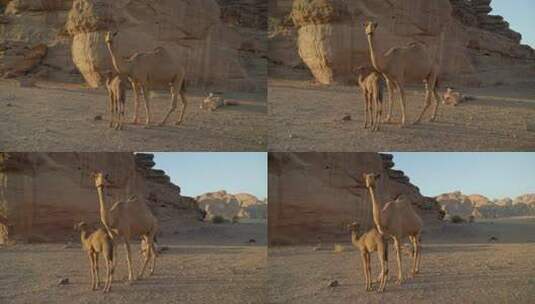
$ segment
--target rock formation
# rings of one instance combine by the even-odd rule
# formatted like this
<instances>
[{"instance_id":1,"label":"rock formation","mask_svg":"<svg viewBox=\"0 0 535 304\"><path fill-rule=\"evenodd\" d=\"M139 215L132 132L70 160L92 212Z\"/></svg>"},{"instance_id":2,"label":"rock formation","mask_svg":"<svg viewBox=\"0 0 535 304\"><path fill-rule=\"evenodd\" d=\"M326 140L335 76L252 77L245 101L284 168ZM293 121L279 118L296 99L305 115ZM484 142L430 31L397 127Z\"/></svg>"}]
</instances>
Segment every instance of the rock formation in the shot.
<instances>
[{"instance_id":1,"label":"rock formation","mask_svg":"<svg viewBox=\"0 0 535 304\"><path fill-rule=\"evenodd\" d=\"M261 219L266 219L267 213L267 202L260 200L251 194L241 193L233 195L223 190L219 191L206 193L196 197L196 200L200 208L206 212L206 219L209 220L215 216L221 216L228 220L233 220L234 218Z\"/></svg>"},{"instance_id":2,"label":"rock formation","mask_svg":"<svg viewBox=\"0 0 535 304\"><path fill-rule=\"evenodd\" d=\"M72 235L72 225L82 220L92 224L99 223L97 196L90 173L95 170L102 170L113 177L114 187L105 190L109 202L126 198L134 194L140 199L144 199L158 218L163 235L173 230L179 225L197 221L200 213L196 204L181 199L179 187L169 182L168 177L159 170L153 170L151 165L152 155L127 153L0 153L0 212L9 222L9 237L29 241L37 240L44 241L66 240Z\"/></svg>"},{"instance_id":3,"label":"rock formation","mask_svg":"<svg viewBox=\"0 0 535 304\"><path fill-rule=\"evenodd\" d=\"M269 192L270 208L269 206L268 236L270 245L279 245L305 243L316 243L318 238L328 241L347 239L346 225L355 221L360 222L362 229L369 229L373 226L372 209L367 190L363 187L357 188L354 178L360 179L363 173L378 173L382 175L377 187L378 200L383 204L395 198L400 194L406 195L414 205L424 220L425 226L429 227L438 222L439 206L432 200L421 195L418 188L412 184L402 171L393 170L394 163L392 155L375 153L270 153L268 161Z\"/></svg>"},{"instance_id":4,"label":"rock formation","mask_svg":"<svg viewBox=\"0 0 535 304\"><path fill-rule=\"evenodd\" d=\"M104 0L13 0L8 2L5 13L0 16L0 43L7 42L24 43L28 49L40 44L46 45L49 49L38 71L39 75L49 79L67 81L81 81L81 77L74 72L79 70L85 81L93 88L103 84L103 74L111 68L111 62L105 47L103 36L104 32L110 30L119 30L118 44L121 55L128 56L135 52L151 51L158 46L164 47L171 52L177 63L186 65L189 86L208 86L224 90L257 90L265 87L266 72L261 57L266 47L257 41L265 38L261 26L266 23L267 10L253 11L244 10L252 0L241 0L230 3L223 1L222 9L215 0L188 1L184 0L143 1L123 0L110 1ZM238 12L239 20L235 23L231 23L231 19Z\"/></svg>"},{"instance_id":5,"label":"rock formation","mask_svg":"<svg viewBox=\"0 0 535 304\"><path fill-rule=\"evenodd\" d=\"M285 31L271 31L269 38L278 46L291 45L295 40L299 56L320 83L329 84L335 82L353 80L352 69L357 66L369 64L368 46L361 24L366 20L373 20L379 23L377 36L379 52L383 52L394 46L400 46L415 41L424 42L438 53L436 58L440 57L439 47L442 40L444 46L441 64L441 78L451 83L476 86L490 84L523 81L535 75L531 69L535 64L535 52L531 47L520 44L521 35L510 29L508 23L500 16L488 15L491 10L489 0L438 0L434 1L422 0L398 0L384 1L362 0L351 1L335 0L296 0L292 2L288 0L275 0L273 18L281 22L290 16L293 24L286 27ZM294 48L285 48L269 54L272 62L293 66ZM442 28L446 29L443 41L441 38Z\"/></svg>"},{"instance_id":6,"label":"rock formation","mask_svg":"<svg viewBox=\"0 0 535 304\"><path fill-rule=\"evenodd\" d=\"M514 199L508 198L497 199L491 200L479 194L465 195L458 191L442 194L434 198L440 205L445 214L444 220L448 220L455 216L459 216L467 221L471 215L475 218L495 218L517 216L522 216L535 215L535 194L524 194Z\"/></svg>"}]
</instances>

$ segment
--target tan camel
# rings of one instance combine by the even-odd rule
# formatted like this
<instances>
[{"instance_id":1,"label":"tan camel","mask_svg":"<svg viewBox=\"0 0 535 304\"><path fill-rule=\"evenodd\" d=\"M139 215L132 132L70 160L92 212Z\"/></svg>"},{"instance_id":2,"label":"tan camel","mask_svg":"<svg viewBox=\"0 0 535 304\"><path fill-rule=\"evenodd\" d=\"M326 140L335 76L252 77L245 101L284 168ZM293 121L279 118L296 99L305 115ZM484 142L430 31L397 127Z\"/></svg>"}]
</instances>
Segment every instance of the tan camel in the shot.
<instances>
[{"instance_id":1,"label":"tan camel","mask_svg":"<svg viewBox=\"0 0 535 304\"><path fill-rule=\"evenodd\" d=\"M378 131L382 116L383 102L383 93L384 83L381 74L371 67L358 67L355 72L358 76L357 83L361 90L365 101L365 119L364 128L368 128L368 121L370 121L370 127L372 131Z\"/></svg>"},{"instance_id":2,"label":"tan camel","mask_svg":"<svg viewBox=\"0 0 535 304\"><path fill-rule=\"evenodd\" d=\"M126 201L118 201L108 210L104 201L104 194L103 189L105 186L112 185L108 177L101 172L95 172L94 175L99 201L100 213L102 223L112 238L121 237L124 241L127 253L128 273L129 271L128 280L133 282L134 276L132 266L130 242L131 238L139 235L148 245L150 253L145 259L143 267L139 277L142 277L149 262L149 258L153 259L152 264L155 265L156 251L154 244L154 240L159 228L158 222L156 218L145 203L141 201L134 196ZM153 274L154 270L153 265L149 275Z\"/></svg>"},{"instance_id":3,"label":"tan camel","mask_svg":"<svg viewBox=\"0 0 535 304\"><path fill-rule=\"evenodd\" d=\"M114 43L117 33L106 32L105 41L112 59L113 65L118 74L127 75L131 81L135 96L135 101L133 123L138 123L138 113L140 89L143 93L143 97L146 115L146 126L149 126L151 122L150 107L150 90L166 88L170 90L171 98L171 103L170 108L164 118L159 125L164 125L171 114L177 107L177 93L180 97L181 101L181 108L178 114L176 125L181 125L187 105L187 101L184 95L185 89L185 69L181 66L176 64L168 52L162 47L157 47L153 52L141 53L135 53L128 59L124 59L116 53Z\"/></svg>"},{"instance_id":4,"label":"tan camel","mask_svg":"<svg viewBox=\"0 0 535 304\"><path fill-rule=\"evenodd\" d=\"M106 76L106 87L108 92L109 98L109 102L108 106L110 115L110 120L109 127L119 130L123 129L123 124L125 112L126 92L126 83L128 79L124 74L118 74L114 76L112 72L108 72Z\"/></svg>"},{"instance_id":5,"label":"tan camel","mask_svg":"<svg viewBox=\"0 0 535 304\"><path fill-rule=\"evenodd\" d=\"M375 47L375 42L374 35L378 25L374 22L366 22L364 25L368 39L370 55L372 66L384 76L386 80L389 93L389 108L387 116L385 120L387 122L391 120L393 105L393 100L394 90L400 91L400 102L402 115L401 124L405 126L406 120L405 106L406 108L404 87L407 80L423 80L425 85L426 92L424 108L418 117L415 123L419 123L425 113L431 106L431 97L433 96L435 100L435 104L430 121L435 121L439 105L439 96L437 92L437 81L440 65L440 59L432 55L427 46L422 43L414 42L402 47L394 47L390 49L382 55L378 57ZM444 38L442 34L440 49L441 51Z\"/></svg>"},{"instance_id":6,"label":"tan camel","mask_svg":"<svg viewBox=\"0 0 535 304\"><path fill-rule=\"evenodd\" d=\"M408 237L413 247L413 266L411 272L412 276L419 272L419 268L421 256L421 249L420 240L423 222L419 215L413 209L410 202L400 197L393 201L386 203L381 211L380 204L376 198L375 193L376 181L380 178L380 174L363 174L366 188L368 189L373 208L373 219L377 229L380 233L393 238L397 256L398 272L398 285L403 282L401 259L401 239Z\"/></svg>"},{"instance_id":7,"label":"tan camel","mask_svg":"<svg viewBox=\"0 0 535 304\"><path fill-rule=\"evenodd\" d=\"M383 235L378 232L376 228L373 228L367 232L359 236L359 224L355 222L348 226L348 228L351 232L351 239L354 247L360 250L365 280L366 291L372 291L371 270L370 253L377 252L381 267L381 272L378 281L380 284L378 291L380 292L384 291L388 275L388 242L385 240Z\"/></svg>"},{"instance_id":8,"label":"tan camel","mask_svg":"<svg viewBox=\"0 0 535 304\"><path fill-rule=\"evenodd\" d=\"M82 232L80 237L83 249L87 252L90 262L90 266L92 290L97 290L100 283L98 255L102 254L104 258L107 271L106 281L103 292L110 292L113 277L114 267L113 263L114 249L114 245L112 240L104 229L98 229L92 233L89 234L87 224L84 222L80 222L74 226L74 230Z\"/></svg>"}]
</instances>

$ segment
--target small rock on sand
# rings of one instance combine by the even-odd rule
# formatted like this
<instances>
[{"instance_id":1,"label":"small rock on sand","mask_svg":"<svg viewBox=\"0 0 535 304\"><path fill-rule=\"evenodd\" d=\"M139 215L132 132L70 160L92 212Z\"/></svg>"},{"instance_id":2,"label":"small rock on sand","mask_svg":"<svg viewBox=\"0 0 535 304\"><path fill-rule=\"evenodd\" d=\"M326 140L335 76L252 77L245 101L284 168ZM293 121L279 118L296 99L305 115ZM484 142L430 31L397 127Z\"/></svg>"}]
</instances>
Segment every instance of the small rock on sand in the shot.
<instances>
[{"instance_id":1,"label":"small rock on sand","mask_svg":"<svg viewBox=\"0 0 535 304\"><path fill-rule=\"evenodd\" d=\"M337 280L333 280L329 282L328 287L335 287L339 286L339 282Z\"/></svg>"},{"instance_id":2,"label":"small rock on sand","mask_svg":"<svg viewBox=\"0 0 535 304\"><path fill-rule=\"evenodd\" d=\"M69 279L67 278L63 278L59 280L58 284L59 286L64 285L68 285L69 283Z\"/></svg>"}]
</instances>

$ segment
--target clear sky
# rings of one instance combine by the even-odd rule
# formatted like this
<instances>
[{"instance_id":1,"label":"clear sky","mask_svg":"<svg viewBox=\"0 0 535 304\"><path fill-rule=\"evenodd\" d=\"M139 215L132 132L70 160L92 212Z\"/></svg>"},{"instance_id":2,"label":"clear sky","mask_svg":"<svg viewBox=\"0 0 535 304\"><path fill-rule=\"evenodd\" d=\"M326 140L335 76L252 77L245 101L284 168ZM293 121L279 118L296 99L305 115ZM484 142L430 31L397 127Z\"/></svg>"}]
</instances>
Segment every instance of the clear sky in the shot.
<instances>
[{"instance_id":1,"label":"clear sky","mask_svg":"<svg viewBox=\"0 0 535 304\"><path fill-rule=\"evenodd\" d=\"M162 152L154 153L155 168L164 170L171 178L172 182L181 187L181 194L185 196L190 196L194 197L203 193L224 190L230 193L235 193L246 192L254 195L263 200L267 194L267 153L241 153L235 152L231 153L219 152L172 152L166 153Z\"/></svg>"},{"instance_id":2,"label":"clear sky","mask_svg":"<svg viewBox=\"0 0 535 304\"><path fill-rule=\"evenodd\" d=\"M418 186L423 194L427 196L435 196L442 193L459 190L466 194L481 194L491 199L507 197L513 198L519 195L527 193L535 193L535 153L428 153L409 152L405 153L394 153L395 168L404 171L410 178L411 182Z\"/></svg>"},{"instance_id":3,"label":"clear sky","mask_svg":"<svg viewBox=\"0 0 535 304\"><path fill-rule=\"evenodd\" d=\"M522 34L522 44L527 44L534 48L535 48L535 0L492 0L491 5L493 11L489 14L503 16L506 21L510 23L510 28Z\"/></svg>"}]
</instances>

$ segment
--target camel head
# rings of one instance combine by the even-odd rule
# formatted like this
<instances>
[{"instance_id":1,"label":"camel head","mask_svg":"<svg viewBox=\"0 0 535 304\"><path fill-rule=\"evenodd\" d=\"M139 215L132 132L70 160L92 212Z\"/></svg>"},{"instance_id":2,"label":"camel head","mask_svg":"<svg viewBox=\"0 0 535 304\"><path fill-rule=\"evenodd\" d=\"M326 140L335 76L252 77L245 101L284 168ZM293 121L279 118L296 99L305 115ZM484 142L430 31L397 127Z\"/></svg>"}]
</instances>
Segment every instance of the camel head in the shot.
<instances>
[{"instance_id":1,"label":"camel head","mask_svg":"<svg viewBox=\"0 0 535 304\"><path fill-rule=\"evenodd\" d=\"M358 233L358 232L360 228L360 224L358 222L354 222L351 224L347 225L347 230L353 232L353 231Z\"/></svg>"},{"instance_id":2,"label":"camel head","mask_svg":"<svg viewBox=\"0 0 535 304\"><path fill-rule=\"evenodd\" d=\"M118 32L116 31L112 32L108 31L107 33L106 31L105 38L105 42L111 44L112 44L115 37L116 35L117 37Z\"/></svg>"},{"instance_id":3,"label":"camel head","mask_svg":"<svg viewBox=\"0 0 535 304\"><path fill-rule=\"evenodd\" d=\"M91 174L91 177L95 179L95 185L97 188L100 187L111 186L111 183L109 179L109 175L104 173L100 171L96 171Z\"/></svg>"},{"instance_id":4,"label":"camel head","mask_svg":"<svg viewBox=\"0 0 535 304\"><path fill-rule=\"evenodd\" d=\"M87 228L87 224L83 221L80 222L74 225L73 229L76 231L80 231L88 229Z\"/></svg>"},{"instance_id":5,"label":"camel head","mask_svg":"<svg viewBox=\"0 0 535 304\"><path fill-rule=\"evenodd\" d=\"M363 176L366 188L375 188L376 182L380 177L380 174L370 173L364 173Z\"/></svg>"},{"instance_id":6,"label":"camel head","mask_svg":"<svg viewBox=\"0 0 535 304\"><path fill-rule=\"evenodd\" d=\"M363 26L365 29L366 34L370 36L374 34L376 29L378 26L378 24L376 22L368 21L364 23Z\"/></svg>"}]
</instances>

